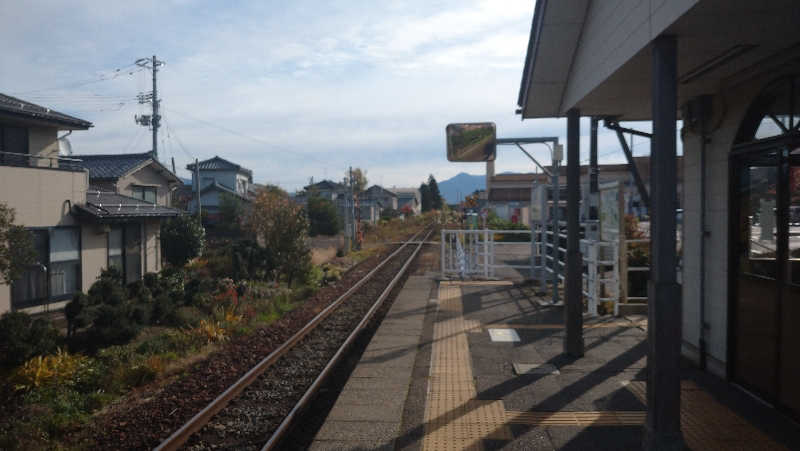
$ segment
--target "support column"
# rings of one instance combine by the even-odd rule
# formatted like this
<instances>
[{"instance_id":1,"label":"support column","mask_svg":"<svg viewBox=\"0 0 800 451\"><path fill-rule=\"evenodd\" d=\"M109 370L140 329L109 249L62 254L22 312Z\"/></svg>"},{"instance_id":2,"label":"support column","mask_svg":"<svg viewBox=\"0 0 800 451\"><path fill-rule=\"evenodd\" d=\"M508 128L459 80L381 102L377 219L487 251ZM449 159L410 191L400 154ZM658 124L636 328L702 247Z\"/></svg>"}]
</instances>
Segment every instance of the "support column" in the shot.
<instances>
[{"instance_id":1,"label":"support column","mask_svg":"<svg viewBox=\"0 0 800 451\"><path fill-rule=\"evenodd\" d=\"M580 190L580 112L576 109L572 109L567 112L567 229L567 245L565 291L565 322L566 330L564 346L564 352L573 357L581 357L584 353L584 345L582 332L583 320L582 295L582 264L579 246L580 221L579 214Z\"/></svg>"},{"instance_id":2,"label":"support column","mask_svg":"<svg viewBox=\"0 0 800 451\"><path fill-rule=\"evenodd\" d=\"M643 446L647 450L682 450L684 446L680 428L680 370L679 366L681 335L681 297L676 272L676 202L677 198L676 157L677 80L676 61L678 55L675 36L660 36L652 42L652 112L653 134L651 145L651 266L648 294L647 414Z\"/></svg>"},{"instance_id":3,"label":"support column","mask_svg":"<svg viewBox=\"0 0 800 451\"><path fill-rule=\"evenodd\" d=\"M598 140L597 135L599 118L593 116L590 120L590 166L589 170L590 180L590 197L589 197L591 204L589 208L589 218L594 220L598 219L599 193L599 184L598 179L599 175L598 160Z\"/></svg>"}]
</instances>

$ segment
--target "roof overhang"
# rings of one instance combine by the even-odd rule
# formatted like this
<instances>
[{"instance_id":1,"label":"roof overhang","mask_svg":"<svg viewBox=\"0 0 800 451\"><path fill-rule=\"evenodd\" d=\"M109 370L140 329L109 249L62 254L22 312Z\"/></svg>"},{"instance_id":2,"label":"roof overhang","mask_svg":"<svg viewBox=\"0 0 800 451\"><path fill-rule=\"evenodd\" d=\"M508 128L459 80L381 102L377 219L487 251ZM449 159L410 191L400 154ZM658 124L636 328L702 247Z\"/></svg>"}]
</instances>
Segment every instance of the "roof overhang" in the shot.
<instances>
[{"instance_id":1,"label":"roof overhang","mask_svg":"<svg viewBox=\"0 0 800 451\"><path fill-rule=\"evenodd\" d=\"M569 109L578 108L584 116L614 116L621 120L649 120L651 115L651 41L660 35L672 35L677 38L678 106L698 95L718 93L721 86L733 86L742 81L800 58L800 3L788 0L768 0L756 2L713 0L674 0L667 2L607 2L600 0L570 0L554 1L538 0L518 100L522 119L564 116ZM566 63L559 52L570 55Z\"/></svg>"}]
</instances>

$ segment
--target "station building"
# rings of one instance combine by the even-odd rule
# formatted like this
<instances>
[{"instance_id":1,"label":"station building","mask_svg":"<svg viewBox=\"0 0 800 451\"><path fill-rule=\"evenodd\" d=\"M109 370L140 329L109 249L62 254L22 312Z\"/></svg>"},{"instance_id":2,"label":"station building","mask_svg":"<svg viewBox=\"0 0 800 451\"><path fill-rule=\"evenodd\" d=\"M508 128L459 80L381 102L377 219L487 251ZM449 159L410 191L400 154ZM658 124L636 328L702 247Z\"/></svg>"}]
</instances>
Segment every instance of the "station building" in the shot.
<instances>
[{"instance_id":1,"label":"station building","mask_svg":"<svg viewBox=\"0 0 800 451\"><path fill-rule=\"evenodd\" d=\"M591 116L623 121L653 120L653 174L680 166L683 174L682 281L669 303L680 303L679 321L672 323L669 314L650 316L650 328L662 329L661 335L651 334L651 341L673 340L663 335L663 329L680 330L680 353L715 374L743 388L795 419L800 419L800 361L797 357L800 335L800 109L800 3L789 0L742 1L738 0L537 0L518 102L521 118L576 117ZM674 155L675 139L682 140L683 158L679 163ZM665 209L654 217L654 234L669 212ZM658 343L650 343L649 365L662 349ZM657 201L663 186L652 186L651 195ZM674 127L678 118L683 124L676 139ZM650 309L656 305L651 290Z\"/></svg>"}]
</instances>

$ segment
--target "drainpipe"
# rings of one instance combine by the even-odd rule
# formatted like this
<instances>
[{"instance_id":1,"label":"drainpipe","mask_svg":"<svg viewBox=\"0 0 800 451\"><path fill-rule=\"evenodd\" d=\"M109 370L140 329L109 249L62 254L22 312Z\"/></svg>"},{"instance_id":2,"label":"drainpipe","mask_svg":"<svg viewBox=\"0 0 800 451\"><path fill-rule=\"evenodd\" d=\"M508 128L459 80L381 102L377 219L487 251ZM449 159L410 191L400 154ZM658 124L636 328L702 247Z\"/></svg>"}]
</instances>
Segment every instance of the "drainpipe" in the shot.
<instances>
[{"instance_id":1,"label":"drainpipe","mask_svg":"<svg viewBox=\"0 0 800 451\"><path fill-rule=\"evenodd\" d=\"M708 134L707 125L711 109L711 97L707 95L699 97L696 101L697 103L697 113L699 121L701 144L700 167L701 171L700 186L700 207L701 211L700 222L701 233L700 254L700 293L699 316L699 339L698 343L699 353L699 365L702 370L705 370L707 365L707 347L705 337L706 324L705 317L706 292L705 288L706 282L706 240L709 234L706 228L706 145L709 139L707 135Z\"/></svg>"}]
</instances>

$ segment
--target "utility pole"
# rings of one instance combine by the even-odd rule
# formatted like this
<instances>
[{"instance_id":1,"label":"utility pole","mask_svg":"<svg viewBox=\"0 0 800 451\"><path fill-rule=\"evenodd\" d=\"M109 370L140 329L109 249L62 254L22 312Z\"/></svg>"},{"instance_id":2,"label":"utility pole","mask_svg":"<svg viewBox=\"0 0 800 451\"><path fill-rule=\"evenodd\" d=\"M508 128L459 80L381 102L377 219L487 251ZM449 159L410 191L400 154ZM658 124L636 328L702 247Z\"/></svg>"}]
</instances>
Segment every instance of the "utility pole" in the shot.
<instances>
[{"instance_id":1,"label":"utility pole","mask_svg":"<svg viewBox=\"0 0 800 451\"><path fill-rule=\"evenodd\" d=\"M195 193L197 206L197 216L198 220L202 219L200 192L199 164L199 161L196 157L195 162L195 176L196 186L195 184L196 189Z\"/></svg>"},{"instance_id":2,"label":"utility pole","mask_svg":"<svg viewBox=\"0 0 800 451\"><path fill-rule=\"evenodd\" d=\"M165 62L158 60L154 54L151 58L140 58L134 64L144 68L149 68L152 72L152 91L149 93L139 93L137 97L139 104L151 103L152 107L152 115L140 115L135 116L135 121L142 126L149 126L152 131L152 152L154 159L158 160L157 143L158 129L160 125L159 105L160 101L157 94L157 77L158 67L164 65Z\"/></svg>"}]
</instances>

